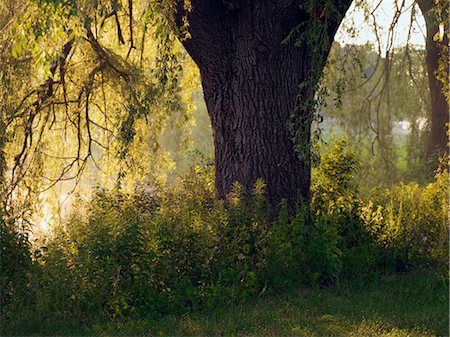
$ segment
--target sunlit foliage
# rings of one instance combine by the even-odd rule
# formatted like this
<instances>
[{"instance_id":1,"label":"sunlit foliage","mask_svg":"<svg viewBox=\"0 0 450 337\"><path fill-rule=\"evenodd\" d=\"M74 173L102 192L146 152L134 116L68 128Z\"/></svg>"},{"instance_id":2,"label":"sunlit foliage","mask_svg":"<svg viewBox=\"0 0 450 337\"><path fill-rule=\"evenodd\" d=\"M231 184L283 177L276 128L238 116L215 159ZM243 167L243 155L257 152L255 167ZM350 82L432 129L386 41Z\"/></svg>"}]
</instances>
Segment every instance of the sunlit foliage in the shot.
<instances>
[{"instance_id":1,"label":"sunlit foliage","mask_svg":"<svg viewBox=\"0 0 450 337\"><path fill-rule=\"evenodd\" d=\"M169 161L167 151L160 147L160 135L172 125L181 126L189 120L193 106L192 93L198 86L196 72L177 40L165 6L153 1L108 1L92 2L26 1L15 2L3 1L2 6L6 14L1 33L2 61L2 149L10 160L2 168L3 173L7 172L9 194L20 184L35 192L47 189L60 181L80 178L81 173L95 167L105 173L104 178L113 182L125 178L125 173L132 170L141 177L163 178Z\"/></svg>"},{"instance_id":2,"label":"sunlit foliage","mask_svg":"<svg viewBox=\"0 0 450 337\"><path fill-rule=\"evenodd\" d=\"M226 203L215 199L211 166L198 166L171 187L149 185L134 193L127 193L117 188L109 191L99 187L91 198L79 198L68 218L55 228L51 236L36 249L23 267L27 274L28 292L20 296L7 287L4 307L5 331L27 331L37 326L45 332L47 323L56 320L91 322L97 318L119 320L129 317L156 317L160 314L186 312L196 308L211 308L240 301L267 292L280 291L299 284L327 286L348 282L359 284L376 279L380 273L389 273L433 266L445 271L448 251L448 237L446 231L448 172L444 169L436 173L436 181L422 189L415 184L393 186L390 190L373 191L369 199L359 195L353 182L358 160L343 140L324 150L316 175L311 211L301 205L294 218L283 205L278 218L273 224L267 220L267 210L264 200L264 182L256 183L251 200L243 197L240 185L235 186ZM2 264L14 263L7 258ZM18 321L13 317L21 317L20 326Z\"/></svg>"}]
</instances>

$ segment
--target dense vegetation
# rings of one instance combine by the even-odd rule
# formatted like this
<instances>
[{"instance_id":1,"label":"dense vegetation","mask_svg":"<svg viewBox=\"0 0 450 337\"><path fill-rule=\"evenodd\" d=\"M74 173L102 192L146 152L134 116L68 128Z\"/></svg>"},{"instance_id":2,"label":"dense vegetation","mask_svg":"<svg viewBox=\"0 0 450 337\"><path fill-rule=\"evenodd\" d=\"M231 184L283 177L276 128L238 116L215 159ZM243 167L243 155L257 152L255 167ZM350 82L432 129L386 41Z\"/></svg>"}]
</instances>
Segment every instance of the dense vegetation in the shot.
<instances>
[{"instance_id":1,"label":"dense vegetation","mask_svg":"<svg viewBox=\"0 0 450 337\"><path fill-rule=\"evenodd\" d=\"M434 98L447 99L448 69L438 49L430 47L430 38L443 48L447 37L427 30L427 45L394 47L396 21L408 10L410 17L409 39L419 4L431 5L426 14L434 29L449 17L444 1L396 2L384 52L377 33L378 46L331 43L351 0L317 0L265 1L207 0L0 0L0 302L0 334L5 335L239 335L445 335L448 324L448 157L436 158L445 151L445 121L435 118ZM377 16L367 1L356 1L368 20ZM436 65L428 66L429 52L434 50Z\"/></svg>"},{"instance_id":2,"label":"dense vegetation","mask_svg":"<svg viewBox=\"0 0 450 337\"><path fill-rule=\"evenodd\" d=\"M436 173L435 181L421 188L415 183L394 185L389 189L373 189L370 195L359 196L353 178L358 168L358 159L344 141L340 140L323 150L320 164L314 171L311 210L300 204L296 216L291 219L285 207L273 223L268 222L263 181L257 182L251 199L242 197L240 186L236 184L226 203L214 197L211 166L197 166L174 186L142 186L133 193L124 193L119 186L109 191L98 187L91 200L78 199L67 221L58 226L42 246L31 246L25 233L17 229L19 219L2 217L2 246L8 253L2 255L2 330L4 334L52 333L60 321L65 321L65 328L107 320L120 322L127 318L153 319L163 314L183 313L234 304L266 294L277 293L299 285L344 287L349 284L363 288L378 281L381 275L417 270L445 276L448 251L447 220L448 199L447 194L448 171L442 169ZM445 297L445 288L441 282L437 294L442 302Z\"/></svg>"}]
</instances>

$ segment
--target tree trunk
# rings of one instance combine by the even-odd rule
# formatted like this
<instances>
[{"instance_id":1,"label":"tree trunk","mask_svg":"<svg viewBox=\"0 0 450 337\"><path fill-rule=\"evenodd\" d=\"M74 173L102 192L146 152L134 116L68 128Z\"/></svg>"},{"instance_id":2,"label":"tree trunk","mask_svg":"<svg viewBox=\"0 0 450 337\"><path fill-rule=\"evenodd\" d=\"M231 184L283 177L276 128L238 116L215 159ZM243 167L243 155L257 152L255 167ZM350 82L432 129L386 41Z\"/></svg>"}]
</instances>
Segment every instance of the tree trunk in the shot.
<instances>
[{"instance_id":1,"label":"tree trunk","mask_svg":"<svg viewBox=\"0 0 450 337\"><path fill-rule=\"evenodd\" d=\"M276 48L269 48L257 55L252 48L243 48L235 52L232 61L217 72L206 70L201 71L204 94L212 124L215 150L216 184L218 197L223 198L230 192L230 188L235 181L242 183L245 191L249 192L257 179L262 178L267 185L267 196L270 204L278 204L283 197L293 202L299 198L308 199L310 182L309 151L304 151L304 156L300 159L294 150L293 137L288 127L290 116L296 106L297 86L305 79L304 72L311 64L310 56L301 54L294 46L281 45ZM306 124L301 125L308 140L310 125L307 116L303 116Z\"/></svg>"},{"instance_id":2,"label":"tree trunk","mask_svg":"<svg viewBox=\"0 0 450 337\"><path fill-rule=\"evenodd\" d=\"M426 154L428 158L434 158L442 155L448 152L448 144L447 128L446 124L449 120L449 106L444 95L443 86L442 82L435 76L441 61L440 53L448 52L448 35L445 33L442 42L434 41L434 37L439 29L438 22L432 10L434 5L433 0L416 0L419 6L425 19L427 32L426 37L426 62L430 92L430 132L427 144Z\"/></svg>"},{"instance_id":3,"label":"tree trunk","mask_svg":"<svg viewBox=\"0 0 450 337\"><path fill-rule=\"evenodd\" d=\"M200 69L204 95L212 125L215 149L216 187L218 198L225 198L236 181L242 184L246 193L250 192L258 178L262 178L267 186L266 191L267 201L276 209L281 200L285 198L293 208L299 199L308 200L310 184L310 164L309 147L314 95L335 32L339 23L329 21L322 40L327 46L318 59L306 43L296 46L294 38L282 43L292 30L301 23L308 23L312 18L300 8L298 2L282 0L274 1L231 0L201 1L192 1L192 10L187 14L191 38L182 42ZM308 84L300 89L300 84Z\"/></svg>"},{"instance_id":4,"label":"tree trunk","mask_svg":"<svg viewBox=\"0 0 450 337\"><path fill-rule=\"evenodd\" d=\"M7 165L6 164L6 160L4 150L5 152L6 142L6 128L4 120L3 111L0 111L0 195L4 195L5 179Z\"/></svg>"}]
</instances>

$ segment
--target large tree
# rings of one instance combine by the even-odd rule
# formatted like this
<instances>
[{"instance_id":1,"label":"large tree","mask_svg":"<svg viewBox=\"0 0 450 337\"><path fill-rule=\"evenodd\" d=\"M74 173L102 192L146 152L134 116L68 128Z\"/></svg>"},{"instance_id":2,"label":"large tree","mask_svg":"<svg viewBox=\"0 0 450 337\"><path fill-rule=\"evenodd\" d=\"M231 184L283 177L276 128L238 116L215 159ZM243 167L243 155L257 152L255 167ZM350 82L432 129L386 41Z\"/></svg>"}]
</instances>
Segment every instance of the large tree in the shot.
<instances>
[{"instance_id":1,"label":"large tree","mask_svg":"<svg viewBox=\"0 0 450 337\"><path fill-rule=\"evenodd\" d=\"M310 175L310 126L314 116L315 96L333 38L352 0L222 0L75 1L46 0L26 2L42 14L36 15L22 7L23 14L14 16L18 28L10 27L10 34L1 40L9 41L8 36L14 39L6 51L12 55L12 63L28 62L32 68L43 62L43 71L29 71L39 78L18 92L25 93L18 103L12 90L8 91L11 110L4 114L9 129L22 130L22 143L15 152L12 176L18 181L26 173L27 162L38 157L27 154L34 147L36 153L45 153L37 147L41 137L33 137L38 127L44 133L59 123L72 127L77 152L70 156L66 153L53 155L67 161L60 175L51 181L78 176L97 147L108 147L95 135L111 130L111 123L101 122L121 106L116 127L110 134L119 135L128 143L134 138L133 126L138 118L151 115L155 122L162 118L155 111L172 110L165 107L177 88L176 78L168 75L179 72L179 65L172 59L173 36L174 30L200 70L204 94L214 134L217 196L224 199L236 181L242 184L246 192L250 191L258 178L265 180L268 201L275 209L283 198L294 207L298 199L309 199ZM152 40L159 44L156 50L143 50L149 43L146 32L153 31ZM114 93L108 100L102 91L108 84ZM116 34L119 46L112 44ZM146 61L145 52L154 55ZM112 99L120 97L120 105ZM122 150L124 158L129 153ZM24 20L27 15L33 20Z\"/></svg>"},{"instance_id":2,"label":"large tree","mask_svg":"<svg viewBox=\"0 0 450 337\"><path fill-rule=\"evenodd\" d=\"M314 112L315 93L336 31L352 0L197 0L185 1L179 0L175 19L180 28L187 28L188 36L181 41L199 68L206 104L212 124L215 150L216 184L218 198L225 198L235 181L239 181L247 192L259 177L265 180L268 201L275 207L282 199L287 199L293 206L299 198L308 199L310 184L310 127Z\"/></svg>"}]
</instances>

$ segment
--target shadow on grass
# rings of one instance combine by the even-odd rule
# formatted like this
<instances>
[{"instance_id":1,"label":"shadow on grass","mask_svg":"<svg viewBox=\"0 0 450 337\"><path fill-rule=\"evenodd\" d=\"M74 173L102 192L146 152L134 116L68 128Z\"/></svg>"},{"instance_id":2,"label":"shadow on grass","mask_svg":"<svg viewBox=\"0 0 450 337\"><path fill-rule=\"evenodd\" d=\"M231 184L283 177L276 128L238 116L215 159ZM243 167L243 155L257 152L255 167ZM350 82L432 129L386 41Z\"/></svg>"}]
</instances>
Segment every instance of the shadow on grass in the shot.
<instances>
[{"instance_id":1,"label":"shadow on grass","mask_svg":"<svg viewBox=\"0 0 450 337\"><path fill-rule=\"evenodd\" d=\"M301 289L276 297L270 297L206 313L197 312L178 316L168 316L158 321L130 321L122 324L96 325L87 330L92 334L106 336L119 335L148 336L152 335L167 336L284 336L292 335L303 336L447 336L449 323L448 306L448 284L445 277L428 272L418 272L408 275L397 275L384 278L375 284L361 288L343 287L336 289Z\"/></svg>"},{"instance_id":2,"label":"shadow on grass","mask_svg":"<svg viewBox=\"0 0 450 337\"><path fill-rule=\"evenodd\" d=\"M5 335L11 335L11 331L16 331L20 336L32 332L33 335L102 336L306 336L310 337L329 336L387 336L391 337L412 336L447 336L449 323L448 306L448 286L447 277L430 271L424 271L403 275L397 275L385 277L370 285L356 286L343 286L339 288L321 289L309 289L301 288L278 296L274 295L233 306L219 308L210 312L193 312L188 314L164 316L157 320L130 320L125 322L99 323L81 327L65 322L52 322L51 318L34 328L17 325Z\"/></svg>"}]
</instances>

